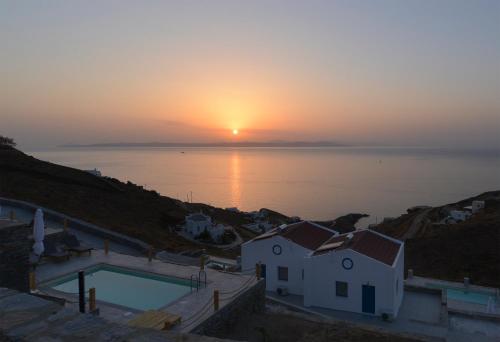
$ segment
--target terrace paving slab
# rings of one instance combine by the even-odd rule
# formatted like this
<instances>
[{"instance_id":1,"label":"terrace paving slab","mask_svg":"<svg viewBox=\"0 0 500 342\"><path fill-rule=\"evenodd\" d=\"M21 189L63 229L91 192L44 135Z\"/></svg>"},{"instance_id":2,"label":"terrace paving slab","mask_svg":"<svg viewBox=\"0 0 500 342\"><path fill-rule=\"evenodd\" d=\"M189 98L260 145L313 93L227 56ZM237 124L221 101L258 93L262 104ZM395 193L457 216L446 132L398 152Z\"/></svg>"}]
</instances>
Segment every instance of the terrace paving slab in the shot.
<instances>
[{"instance_id":1,"label":"terrace paving slab","mask_svg":"<svg viewBox=\"0 0 500 342\"><path fill-rule=\"evenodd\" d=\"M11 329L17 328L26 322L29 321L45 317L59 310L60 306L52 302L46 301L37 297L23 293L19 293L15 291L10 291L11 295L7 296L3 296L0 300L0 330ZM26 327L27 330L33 329L33 327Z\"/></svg>"},{"instance_id":2,"label":"terrace paving slab","mask_svg":"<svg viewBox=\"0 0 500 342\"><path fill-rule=\"evenodd\" d=\"M0 288L0 292L4 297L0 307L0 341L3 336L18 341L53 342L98 341L171 342L175 341L196 342L214 342L223 340L210 337L187 334L180 335L176 333L145 329L135 328L109 321L101 317L90 314L83 314L50 301L26 294ZM15 325L3 324L6 322L15 322ZM9 292L11 296L4 296Z\"/></svg>"},{"instance_id":3,"label":"terrace paving slab","mask_svg":"<svg viewBox=\"0 0 500 342\"><path fill-rule=\"evenodd\" d=\"M380 317L370 316L348 312L315 307L304 307L302 296L291 295L283 297L271 292L266 293L267 299L298 310L326 318L350 322L366 326L371 326L398 333L410 333L417 337L460 342L473 341L500 341L500 324L495 322L452 315L442 315L442 311L446 310L441 304L441 295L404 290L405 294L398 317L393 322L384 322Z\"/></svg>"}]
</instances>

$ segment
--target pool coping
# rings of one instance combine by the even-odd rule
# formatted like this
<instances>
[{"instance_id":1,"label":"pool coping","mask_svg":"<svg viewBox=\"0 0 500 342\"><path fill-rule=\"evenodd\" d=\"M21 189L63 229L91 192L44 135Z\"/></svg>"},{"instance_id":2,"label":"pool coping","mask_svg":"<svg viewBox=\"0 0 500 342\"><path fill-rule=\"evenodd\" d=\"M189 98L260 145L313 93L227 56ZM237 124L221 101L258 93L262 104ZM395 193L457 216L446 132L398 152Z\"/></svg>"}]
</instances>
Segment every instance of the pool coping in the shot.
<instances>
[{"instance_id":1,"label":"pool coping","mask_svg":"<svg viewBox=\"0 0 500 342\"><path fill-rule=\"evenodd\" d=\"M78 298L78 293L69 293L57 290L49 286L52 282L72 275L80 270L86 271L85 270L107 266L131 271L141 273L147 273L167 278L172 278L190 282L190 279L154 272L147 271L135 268L121 266L108 263L99 262L78 270L69 272L44 280L42 283L38 284L38 289L41 293L68 300L67 298L73 299ZM195 292L198 292L206 289L211 282L207 280L207 285L202 287L198 291L193 291L193 287L190 286L191 291L179 297L165 305L155 309L142 310L118 304L96 299L96 303L129 312L136 313L141 313L150 310L168 311L167 308L179 302ZM89 298L86 296L87 302Z\"/></svg>"}]
</instances>

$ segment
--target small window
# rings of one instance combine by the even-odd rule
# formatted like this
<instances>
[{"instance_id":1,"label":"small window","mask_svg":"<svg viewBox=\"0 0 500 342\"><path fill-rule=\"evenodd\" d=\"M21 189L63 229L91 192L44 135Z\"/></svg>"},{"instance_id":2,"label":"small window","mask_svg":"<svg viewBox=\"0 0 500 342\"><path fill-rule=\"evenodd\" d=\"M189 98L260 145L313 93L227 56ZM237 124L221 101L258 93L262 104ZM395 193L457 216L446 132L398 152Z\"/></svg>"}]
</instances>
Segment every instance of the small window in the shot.
<instances>
[{"instance_id":1,"label":"small window","mask_svg":"<svg viewBox=\"0 0 500 342\"><path fill-rule=\"evenodd\" d=\"M303 281L304 279L304 269L302 269L302 274L301 275Z\"/></svg>"},{"instance_id":2,"label":"small window","mask_svg":"<svg viewBox=\"0 0 500 342\"><path fill-rule=\"evenodd\" d=\"M348 282L336 281L336 296L343 297L348 297Z\"/></svg>"},{"instance_id":3,"label":"small window","mask_svg":"<svg viewBox=\"0 0 500 342\"><path fill-rule=\"evenodd\" d=\"M286 267L278 266L278 280L283 281L288 281L288 267Z\"/></svg>"}]
</instances>

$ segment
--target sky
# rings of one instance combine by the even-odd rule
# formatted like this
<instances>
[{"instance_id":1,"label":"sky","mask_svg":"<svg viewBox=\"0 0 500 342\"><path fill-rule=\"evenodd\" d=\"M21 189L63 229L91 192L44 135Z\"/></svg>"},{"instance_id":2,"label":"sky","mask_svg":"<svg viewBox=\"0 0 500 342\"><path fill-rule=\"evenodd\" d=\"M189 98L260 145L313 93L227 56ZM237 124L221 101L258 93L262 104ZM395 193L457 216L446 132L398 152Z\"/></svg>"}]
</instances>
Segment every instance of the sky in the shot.
<instances>
[{"instance_id":1,"label":"sky","mask_svg":"<svg viewBox=\"0 0 500 342\"><path fill-rule=\"evenodd\" d=\"M129 1L125 0L91 1L17 1L0 0L0 135L12 136L23 148L50 147L68 143L135 142L200 142L285 140L290 141L336 141L350 144L434 146L487 148L500 146L500 1L398 1L332 1L258 1L189 1Z\"/></svg>"}]
</instances>

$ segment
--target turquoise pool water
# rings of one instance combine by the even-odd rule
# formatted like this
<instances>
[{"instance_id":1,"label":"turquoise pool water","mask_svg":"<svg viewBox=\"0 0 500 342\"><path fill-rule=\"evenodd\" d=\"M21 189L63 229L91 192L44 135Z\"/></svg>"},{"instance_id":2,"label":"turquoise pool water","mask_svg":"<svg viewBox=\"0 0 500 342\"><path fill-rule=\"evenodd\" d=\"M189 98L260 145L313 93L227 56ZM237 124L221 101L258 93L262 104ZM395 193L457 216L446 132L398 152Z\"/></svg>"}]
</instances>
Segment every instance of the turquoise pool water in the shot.
<instances>
[{"instance_id":1,"label":"turquoise pool water","mask_svg":"<svg viewBox=\"0 0 500 342\"><path fill-rule=\"evenodd\" d=\"M462 290L452 289L446 289L448 298L454 300L486 305L488 304L488 299L493 296L490 295L478 292L468 291L466 292Z\"/></svg>"},{"instance_id":2,"label":"turquoise pool water","mask_svg":"<svg viewBox=\"0 0 500 342\"><path fill-rule=\"evenodd\" d=\"M167 305L190 292L190 288L189 281L175 278L138 271L107 265L99 265L85 271L85 284L86 290L93 287L96 289L96 299L102 301L127 307L139 310L145 310L158 309ZM47 286L58 291L69 293L78 293L78 283L77 274L73 274L56 280L48 284Z\"/></svg>"},{"instance_id":3,"label":"turquoise pool water","mask_svg":"<svg viewBox=\"0 0 500 342\"><path fill-rule=\"evenodd\" d=\"M446 291L447 298L452 300L472 303L484 305L487 305L490 297L494 298L495 295L482 292L474 291L466 291L463 289L449 287L433 284L427 284L429 287L441 289Z\"/></svg>"}]
</instances>

